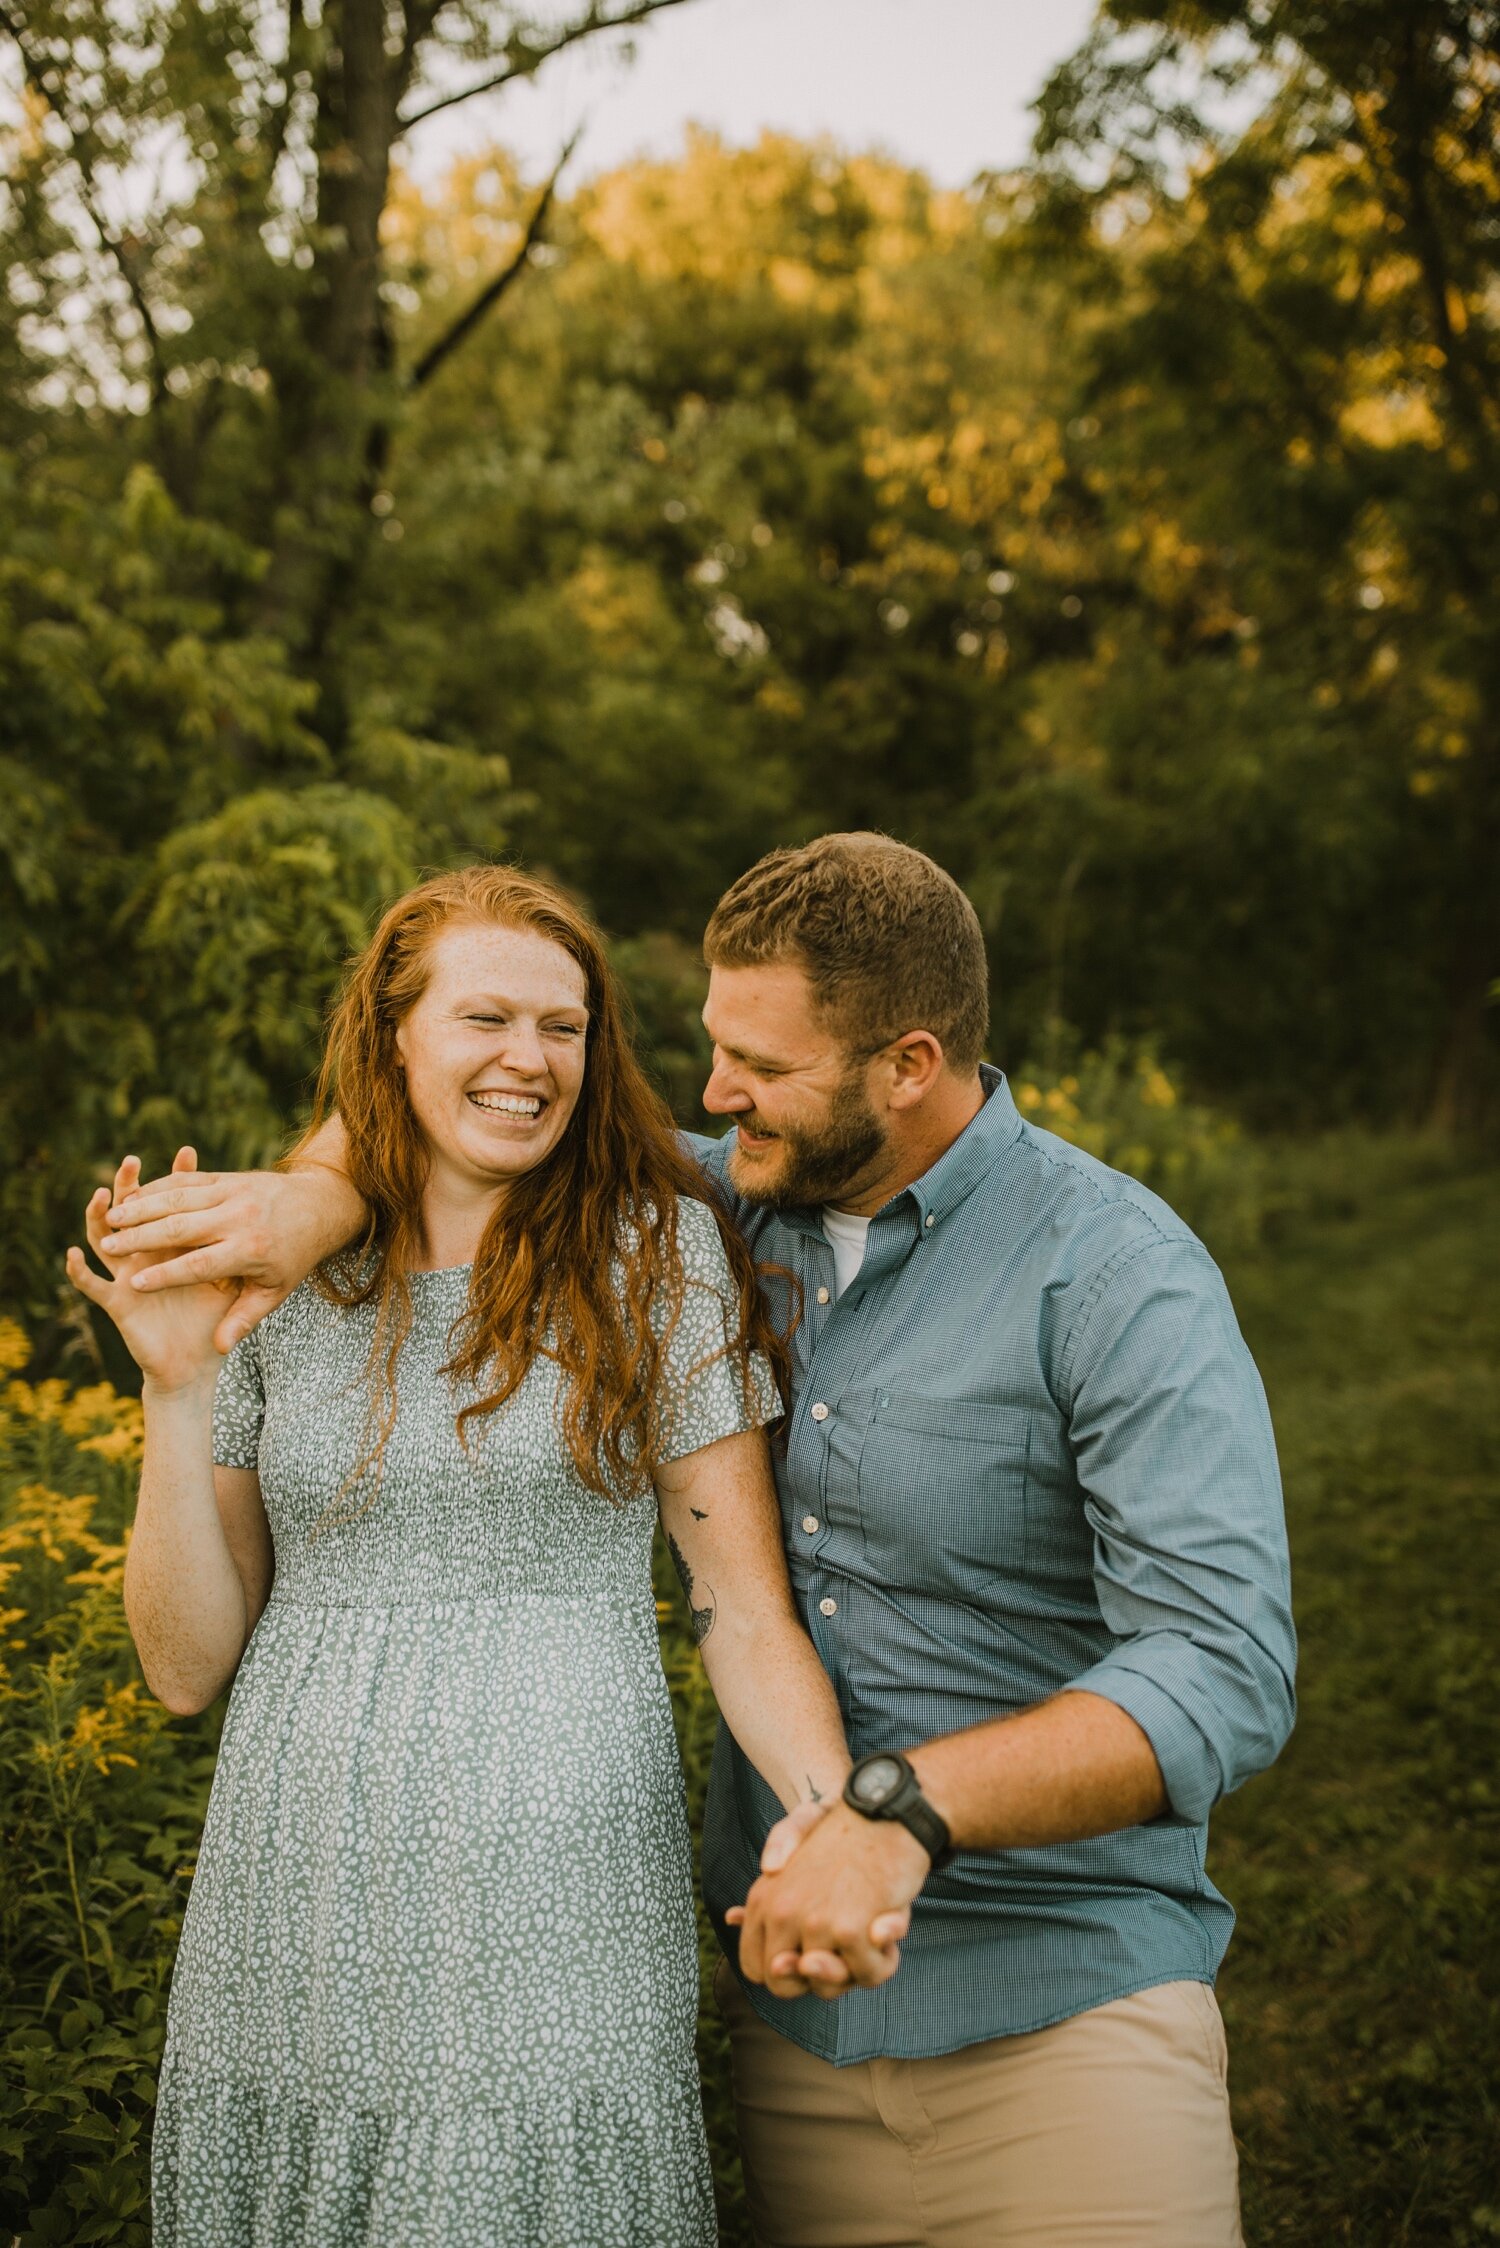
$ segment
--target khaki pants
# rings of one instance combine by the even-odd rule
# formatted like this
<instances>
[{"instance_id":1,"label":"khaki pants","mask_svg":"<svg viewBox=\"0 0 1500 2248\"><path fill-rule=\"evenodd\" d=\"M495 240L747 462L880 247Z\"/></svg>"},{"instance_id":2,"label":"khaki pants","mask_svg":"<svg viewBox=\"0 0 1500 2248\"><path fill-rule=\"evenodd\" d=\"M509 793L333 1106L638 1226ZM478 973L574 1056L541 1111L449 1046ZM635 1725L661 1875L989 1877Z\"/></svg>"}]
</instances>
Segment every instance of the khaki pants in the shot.
<instances>
[{"instance_id":1,"label":"khaki pants","mask_svg":"<svg viewBox=\"0 0 1500 2248\"><path fill-rule=\"evenodd\" d=\"M730 2030L734 2091L750 2216L758 2248L1242 2248L1223 2027L1211 1988L1188 1980L1155 1987L1034 2033L1000 2038L927 2060L878 2059L837 2069L766 2027L721 1959L714 1990Z\"/></svg>"}]
</instances>

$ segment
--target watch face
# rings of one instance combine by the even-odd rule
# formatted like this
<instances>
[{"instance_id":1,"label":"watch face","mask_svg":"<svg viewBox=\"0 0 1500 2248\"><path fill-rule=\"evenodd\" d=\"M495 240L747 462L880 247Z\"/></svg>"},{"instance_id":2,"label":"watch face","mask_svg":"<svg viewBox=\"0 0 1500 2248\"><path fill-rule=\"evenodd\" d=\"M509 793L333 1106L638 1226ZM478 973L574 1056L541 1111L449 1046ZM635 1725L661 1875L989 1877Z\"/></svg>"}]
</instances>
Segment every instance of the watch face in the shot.
<instances>
[{"instance_id":1,"label":"watch face","mask_svg":"<svg viewBox=\"0 0 1500 2248\"><path fill-rule=\"evenodd\" d=\"M891 1757L877 1757L862 1765L852 1782L852 1789L860 1804L877 1809L889 1800L898 1790L903 1778L902 1767Z\"/></svg>"}]
</instances>

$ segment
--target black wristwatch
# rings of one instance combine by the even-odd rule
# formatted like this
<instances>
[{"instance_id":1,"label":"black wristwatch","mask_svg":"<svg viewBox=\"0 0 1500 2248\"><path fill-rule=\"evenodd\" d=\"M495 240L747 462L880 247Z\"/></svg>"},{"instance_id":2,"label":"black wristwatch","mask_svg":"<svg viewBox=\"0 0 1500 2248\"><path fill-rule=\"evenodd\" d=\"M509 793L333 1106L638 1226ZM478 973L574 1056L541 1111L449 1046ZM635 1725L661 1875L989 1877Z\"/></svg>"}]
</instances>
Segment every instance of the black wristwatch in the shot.
<instances>
[{"instance_id":1,"label":"black wristwatch","mask_svg":"<svg viewBox=\"0 0 1500 2248\"><path fill-rule=\"evenodd\" d=\"M955 1856L946 1822L924 1795L914 1769L903 1753L883 1750L856 1761L845 1782L842 1799L852 1809L866 1818L894 1820L904 1825L928 1853L935 1871Z\"/></svg>"}]
</instances>

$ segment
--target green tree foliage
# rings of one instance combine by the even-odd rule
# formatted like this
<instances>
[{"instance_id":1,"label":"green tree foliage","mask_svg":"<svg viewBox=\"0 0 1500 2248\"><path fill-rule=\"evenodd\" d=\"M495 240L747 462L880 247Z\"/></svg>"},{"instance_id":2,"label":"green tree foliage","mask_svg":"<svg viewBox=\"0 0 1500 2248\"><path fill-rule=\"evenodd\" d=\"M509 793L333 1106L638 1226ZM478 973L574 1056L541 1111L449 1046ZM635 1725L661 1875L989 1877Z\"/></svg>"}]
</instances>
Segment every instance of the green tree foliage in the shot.
<instances>
[{"instance_id":1,"label":"green tree foliage","mask_svg":"<svg viewBox=\"0 0 1500 2248\"><path fill-rule=\"evenodd\" d=\"M1494 582L1490 494L1441 383L1420 282L1354 148L1330 140L1340 101L1279 21L1274 64L1243 38L1226 58L1205 20L1144 47L1113 19L1047 96L1041 166L968 197L936 196L899 168L771 140L740 154L700 140L677 165L637 167L577 197L557 235L555 270L422 403L390 482L403 538L378 568L441 651L441 678L397 652L408 688L466 726L489 708L532 805L516 833L633 933L661 924L688 940L724 877L755 849L830 825L880 824L930 848L964 879L986 919L1000 981L1002 1053L1035 1052L1058 1022L1160 1036L1200 1082L1261 1118L1407 1110L1472 1120L1494 1088L1482 1007L1497 948L1487 771ZM399 197L391 241L434 323L464 290L515 190L499 164L462 167L439 206ZM1239 105L1235 136L1211 131L1212 97ZM1494 317L1474 286L1466 334ZM630 690L649 677L653 728Z\"/></svg>"},{"instance_id":2,"label":"green tree foliage","mask_svg":"<svg viewBox=\"0 0 1500 2248\"><path fill-rule=\"evenodd\" d=\"M487 153L423 196L398 171L402 136L427 115L668 1L552 12L540 31L503 7L227 6L0 5L0 66L9 84L0 369L7 396L0 518L0 962L0 1295L43 1312L82 1195L128 1140L154 1165L186 1134L210 1163L265 1155L298 1104L336 964L382 897L423 867L512 850L579 889L620 939L665 1081L694 1116L697 931L723 884L761 849L833 826L879 825L933 850L976 898L998 973L997 1055L1049 1067L1072 1025L1087 1049L1143 1038L1249 1120L1424 1112L1456 1125L1494 1111L1496 935L1496 48L1489 16L1449 0L1114 6L1044 94L1036 162L949 194L893 163L770 137L740 152L698 136L675 163L637 163L564 199Z\"/></svg>"},{"instance_id":3,"label":"green tree foliage","mask_svg":"<svg viewBox=\"0 0 1500 2248\"><path fill-rule=\"evenodd\" d=\"M416 871L410 824L386 796L319 783L294 793L262 790L235 798L209 820L173 830L159 849L142 891L141 958L160 985L160 1075L172 1093L142 1103L137 1124L162 1139L189 1139L197 1117L226 1120L216 1139L226 1165L262 1166L278 1156L286 1124L318 1059L325 1001L343 963L357 950L384 901L410 884Z\"/></svg>"},{"instance_id":4,"label":"green tree foliage","mask_svg":"<svg viewBox=\"0 0 1500 2248\"><path fill-rule=\"evenodd\" d=\"M5 1293L35 1303L55 1294L49 1259L65 1209L75 1221L80 1189L104 1153L132 1131L139 1102L158 1093L157 1011L139 948L140 898L157 850L182 824L201 818L236 790L240 741L294 771L316 768L321 748L302 723L311 692L291 676L274 641L227 632L220 607L181 589L180 564L203 559L227 574L249 563L228 533L183 522L151 470L136 466L113 498L86 487L87 468L69 461L51 472L45 451L35 470L12 469L11 504L0 518L0 660L6 683L0 730L7 814L0 846L0 1030L6 1057L0 1080L0 1200L4 1213Z\"/></svg>"},{"instance_id":5,"label":"green tree foliage","mask_svg":"<svg viewBox=\"0 0 1500 2248\"><path fill-rule=\"evenodd\" d=\"M370 483L419 368L395 370L380 232L397 136L422 114L531 73L560 48L643 20L673 0L588 4L539 26L502 6L333 0L316 9L239 0L209 11L167 0L49 0L26 6L0 5L5 134L0 372L8 405L0 462L0 770L8 805L0 852L0 1220L0 1297L41 1308L56 1294L56 1255L105 1159L129 1140L155 1165L185 1130L219 1160L262 1158L275 1144L315 1056L319 1016L338 965L380 900L426 865L505 848L512 791L489 740L403 728L343 627L373 538ZM491 302L521 265L513 243L479 295Z\"/></svg>"},{"instance_id":6,"label":"green tree foliage","mask_svg":"<svg viewBox=\"0 0 1500 2248\"><path fill-rule=\"evenodd\" d=\"M1287 990L1333 1083L1367 1106L1391 1083L1443 1122L1473 1120L1494 1084L1491 985L1500 939L1500 653L1494 613L1500 563L1500 18L1469 0L1120 0L1043 95L1038 169L1012 198L1007 248L1090 273L1106 308L1095 326L1078 471L1102 495L1106 557L1142 540L1124 586L1099 586L1109 647L1096 649L1089 704L1158 830L1093 925L1104 949L1119 941L1143 877L1179 909L1190 899L1208 980L1155 1017L1195 1059L1240 1023L1247 1065L1264 1081L1282 1075L1291 1019L1272 995Z\"/></svg>"},{"instance_id":7,"label":"green tree foliage","mask_svg":"<svg viewBox=\"0 0 1500 2248\"><path fill-rule=\"evenodd\" d=\"M384 446L404 382L394 366L380 237L397 141L429 115L533 74L553 53L639 22L678 0L589 0L538 20L493 0L286 0L227 0L208 10L177 0L5 0L0 12L22 117L11 164L13 249L28 259L20 294L38 350L61 359L51 396L133 412L138 445L186 512L233 523L265 556L242 608L316 670L367 539L367 473ZM330 676L324 722L338 731L337 694Z\"/></svg>"},{"instance_id":8,"label":"green tree foliage","mask_svg":"<svg viewBox=\"0 0 1500 2248\"><path fill-rule=\"evenodd\" d=\"M187 585L204 568L228 578L254 576L258 558L221 528L183 517L150 467L132 467L117 498L91 502L72 462L52 475L16 476L17 507L0 526L0 655L8 690L0 709L0 768L8 803L0 849L0 1033L7 1059L0 1085L1 1294L38 1308L56 1297L55 1259L106 1159L128 1141L158 1164L180 1138L198 1139L219 1161L263 1161L275 1153L316 1057L326 995L382 900L414 878L424 856L500 847L507 792L503 767L486 753L420 741L370 713L337 770L326 745L307 723L317 690L294 674L274 637L233 630L224 605Z\"/></svg>"}]
</instances>

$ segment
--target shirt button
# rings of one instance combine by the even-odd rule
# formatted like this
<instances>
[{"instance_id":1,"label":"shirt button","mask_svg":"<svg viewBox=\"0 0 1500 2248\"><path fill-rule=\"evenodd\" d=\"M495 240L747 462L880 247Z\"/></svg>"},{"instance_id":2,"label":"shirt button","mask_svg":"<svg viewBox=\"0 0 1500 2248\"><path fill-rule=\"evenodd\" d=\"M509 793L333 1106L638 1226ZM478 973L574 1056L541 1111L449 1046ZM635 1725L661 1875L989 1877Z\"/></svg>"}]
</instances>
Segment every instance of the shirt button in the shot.
<instances>
[{"instance_id":1,"label":"shirt button","mask_svg":"<svg viewBox=\"0 0 1500 2248\"><path fill-rule=\"evenodd\" d=\"M820 1612L826 1617L833 1617L837 1612L837 1602L831 1597L826 1597L819 1602Z\"/></svg>"},{"instance_id":2,"label":"shirt button","mask_svg":"<svg viewBox=\"0 0 1500 2248\"><path fill-rule=\"evenodd\" d=\"M818 1288L816 1300L821 1305L826 1305L830 1300L830 1290L824 1286Z\"/></svg>"},{"instance_id":3,"label":"shirt button","mask_svg":"<svg viewBox=\"0 0 1500 2248\"><path fill-rule=\"evenodd\" d=\"M928 1214L925 1219L925 1228L930 1229L935 1225L935 1216L932 1214Z\"/></svg>"},{"instance_id":4,"label":"shirt button","mask_svg":"<svg viewBox=\"0 0 1500 2248\"><path fill-rule=\"evenodd\" d=\"M802 1519L801 1527L805 1533L811 1535L816 1533L819 1528L819 1520L814 1514L807 1514Z\"/></svg>"},{"instance_id":5,"label":"shirt button","mask_svg":"<svg viewBox=\"0 0 1500 2248\"><path fill-rule=\"evenodd\" d=\"M815 1421L820 1423L827 1419L830 1411L826 1403L820 1401L814 1403L811 1408L811 1416Z\"/></svg>"}]
</instances>

